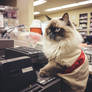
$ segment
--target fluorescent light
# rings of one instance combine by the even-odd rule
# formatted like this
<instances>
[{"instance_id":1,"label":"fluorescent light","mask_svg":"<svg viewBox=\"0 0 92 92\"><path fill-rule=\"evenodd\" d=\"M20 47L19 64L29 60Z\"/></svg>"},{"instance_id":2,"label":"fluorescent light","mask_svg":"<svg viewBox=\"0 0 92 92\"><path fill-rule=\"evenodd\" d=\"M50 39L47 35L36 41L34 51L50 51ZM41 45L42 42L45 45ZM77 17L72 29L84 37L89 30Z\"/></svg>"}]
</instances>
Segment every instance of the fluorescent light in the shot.
<instances>
[{"instance_id":1,"label":"fluorescent light","mask_svg":"<svg viewBox=\"0 0 92 92\"><path fill-rule=\"evenodd\" d=\"M0 10L5 10L5 8L1 7L0 6Z\"/></svg>"},{"instance_id":2,"label":"fluorescent light","mask_svg":"<svg viewBox=\"0 0 92 92\"><path fill-rule=\"evenodd\" d=\"M84 5L92 3L92 0L88 0L90 1L86 1L75 3L66 5L58 7L46 9L45 11L47 12L51 11L60 10L62 9L74 7Z\"/></svg>"},{"instance_id":3,"label":"fluorescent light","mask_svg":"<svg viewBox=\"0 0 92 92\"><path fill-rule=\"evenodd\" d=\"M37 15L41 13L39 12L34 12L33 15Z\"/></svg>"},{"instance_id":4,"label":"fluorescent light","mask_svg":"<svg viewBox=\"0 0 92 92\"><path fill-rule=\"evenodd\" d=\"M33 5L34 6L40 5L47 2L46 0L38 0L34 2Z\"/></svg>"}]
</instances>

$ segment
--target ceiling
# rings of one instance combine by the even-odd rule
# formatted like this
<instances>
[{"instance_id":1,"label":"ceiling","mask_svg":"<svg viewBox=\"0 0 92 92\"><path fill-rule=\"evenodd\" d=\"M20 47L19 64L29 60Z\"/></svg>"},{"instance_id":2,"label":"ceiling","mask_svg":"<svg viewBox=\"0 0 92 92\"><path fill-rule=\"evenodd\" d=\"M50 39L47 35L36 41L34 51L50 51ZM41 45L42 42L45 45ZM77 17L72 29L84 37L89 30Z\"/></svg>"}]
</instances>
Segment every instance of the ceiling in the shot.
<instances>
[{"instance_id":1,"label":"ceiling","mask_svg":"<svg viewBox=\"0 0 92 92\"><path fill-rule=\"evenodd\" d=\"M83 1L88 1L86 0L46 0L47 2L41 5L40 5L34 7L34 12L39 11L40 13L40 15L36 15L34 16L39 16L44 14L53 13L53 12L45 12L46 9L51 8L52 8L65 5L68 4L77 3ZM86 5L84 6L74 7L77 8L84 7L88 7L90 5ZM37 0L33 0L35 1ZM69 9L71 9L70 7ZM53 11L55 12L57 11ZM73 9L74 9L74 8L73 7ZM59 11L60 11L60 10L59 9ZM63 11L63 10L62 9L62 11Z\"/></svg>"},{"instance_id":2,"label":"ceiling","mask_svg":"<svg viewBox=\"0 0 92 92\"><path fill-rule=\"evenodd\" d=\"M38 11L41 13L38 15L34 15L37 16L44 15L45 14L57 12L57 11L49 12L45 12L46 9L51 8L52 8L65 5L69 4L76 3L83 1L88 1L86 0L46 0L47 2L41 5L35 6L34 8L34 12ZM0 5L7 5L16 6L16 4L17 0L0 0ZM87 7L92 6L92 4L88 5L76 7L66 9L60 10L59 11L62 11L72 9L84 7ZM33 0L36 1L38 0Z\"/></svg>"}]
</instances>

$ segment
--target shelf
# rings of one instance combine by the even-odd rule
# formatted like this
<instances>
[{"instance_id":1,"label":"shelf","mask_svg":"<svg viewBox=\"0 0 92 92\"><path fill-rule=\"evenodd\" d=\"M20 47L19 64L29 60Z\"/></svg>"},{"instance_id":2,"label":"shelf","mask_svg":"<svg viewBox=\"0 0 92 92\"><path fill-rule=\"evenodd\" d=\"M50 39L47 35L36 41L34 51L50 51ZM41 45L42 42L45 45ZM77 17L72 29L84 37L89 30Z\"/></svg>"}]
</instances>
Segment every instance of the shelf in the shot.
<instances>
[{"instance_id":1,"label":"shelf","mask_svg":"<svg viewBox=\"0 0 92 92\"><path fill-rule=\"evenodd\" d=\"M83 29L81 30L77 30L80 32L86 32L88 31Z\"/></svg>"},{"instance_id":2,"label":"shelf","mask_svg":"<svg viewBox=\"0 0 92 92\"><path fill-rule=\"evenodd\" d=\"M81 22L78 24L87 24L87 22Z\"/></svg>"},{"instance_id":3,"label":"shelf","mask_svg":"<svg viewBox=\"0 0 92 92\"><path fill-rule=\"evenodd\" d=\"M92 16L92 12L91 11L90 16Z\"/></svg>"},{"instance_id":4,"label":"shelf","mask_svg":"<svg viewBox=\"0 0 92 92\"><path fill-rule=\"evenodd\" d=\"M84 14L79 14L79 27L83 28L79 30L79 33L83 36L87 35L87 30L88 32L87 28L88 22L88 13L82 13Z\"/></svg>"},{"instance_id":5,"label":"shelf","mask_svg":"<svg viewBox=\"0 0 92 92\"><path fill-rule=\"evenodd\" d=\"M88 29L91 31L92 31L92 28Z\"/></svg>"},{"instance_id":6,"label":"shelf","mask_svg":"<svg viewBox=\"0 0 92 92\"><path fill-rule=\"evenodd\" d=\"M81 30L83 31L78 31L81 32L87 32L85 31Z\"/></svg>"},{"instance_id":7,"label":"shelf","mask_svg":"<svg viewBox=\"0 0 92 92\"><path fill-rule=\"evenodd\" d=\"M3 17L2 20L4 23L3 24L4 28L7 24L8 27L10 24L10 26L14 26L17 25L16 19L17 20L18 20L17 17L17 10L19 10L15 7L9 6L2 6L0 5L1 8L4 8L3 13L1 10L0 13Z\"/></svg>"},{"instance_id":8,"label":"shelf","mask_svg":"<svg viewBox=\"0 0 92 92\"><path fill-rule=\"evenodd\" d=\"M88 28L86 27L82 27L84 30Z\"/></svg>"},{"instance_id":9,"label":"shelf","mask_svg":"<svg viewBox=\"0 0 92 92\"><path fill-rule=\"evenodd\" d=\"M78 31L83 35L85 35L90 34L88 35L92 34L92 12L89 13L90 16L88 18L88 13L79 14L79 28L83 28L79 30Z\"/></svg>"},{"instance_id":10,"label":"shelf","mask_svg":"<svg viewBox=\"0 0 92 92\"><path fill-rule=\"evenodd\" d=\"M79 18L79 20L88 20L88 18Z\"/></svg>"},{"instance_id":11,"label":"shelf","mask_svg":"<svg viewBox=\"0 0 92 92\"><path fill-rule=\"evenodd\" d=\"M81 29L87 29L87 24L85 27L82 23L82 25L80 25Z\"/></svg>"},{"instance_id":12,"label":"shelf","mask_svg":"<svg viewBox=\"0 0 92 92\"><path fill-rule=\"evenodd\" d=\"M92 34L92 11L90 14L90 23L89 28L90 26L89 30L89 33Z\"/></svg>"}]
</instances>

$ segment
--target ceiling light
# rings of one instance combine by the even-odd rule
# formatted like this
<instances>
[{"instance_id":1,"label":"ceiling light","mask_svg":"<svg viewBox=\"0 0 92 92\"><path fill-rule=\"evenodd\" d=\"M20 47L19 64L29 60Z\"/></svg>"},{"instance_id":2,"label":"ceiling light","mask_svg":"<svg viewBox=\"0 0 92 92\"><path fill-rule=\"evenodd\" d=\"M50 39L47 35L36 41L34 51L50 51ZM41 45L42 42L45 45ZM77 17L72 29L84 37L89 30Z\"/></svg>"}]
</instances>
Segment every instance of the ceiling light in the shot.
<instances>
[{"instance_id":1,"label":"ceiling light","mask_svg":"<svg viewBox=\"0 0 92 92\"><path fill-rule=\"evenodd\" d=\"M33 6L37 6L47 2L46 0L38 0L34 2L33 5Z\"/></svg>"},{"instance_id":2,"label":"ceiling light","mask_svg":"<svg viewBox=\"0 0 92 92\"><path fill-rule=\"evenodd\" d=\"M37 15L41 13L39 12L34 12L33 15Z\"/></svg>"},{"instance_id":3,"label":"ceiling light","mask_svg":"<svg viewBox=\"0 0 92 92\"><path fill-rule=\"evenodd\" d=\"M88 0L90 1L86 1L75 3L66 5L58 7L46 9L45 11L49 12L50 11L61 10L62 9L74 7L84 5L92 3L92 0Z\"/></svg>"},{"instance_id":4,"label":"ceiling light","mask_svg":"<svg viewBox=\"0 0 92 92\"><path fill-rule=\"evenodd\" d=\"M1 7L0 6L0 10L5 10L5 8Z\"/></svg>"}]
</instances>

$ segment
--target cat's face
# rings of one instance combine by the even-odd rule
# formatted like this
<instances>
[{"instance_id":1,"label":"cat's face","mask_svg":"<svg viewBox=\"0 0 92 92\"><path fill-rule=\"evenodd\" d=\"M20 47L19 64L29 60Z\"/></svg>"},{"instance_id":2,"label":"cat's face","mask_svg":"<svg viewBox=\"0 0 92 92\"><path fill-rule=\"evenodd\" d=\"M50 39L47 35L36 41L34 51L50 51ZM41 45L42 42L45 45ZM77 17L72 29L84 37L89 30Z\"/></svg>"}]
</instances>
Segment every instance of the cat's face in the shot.
<instances>
[{"instance_id":1,"label":"cat's face","mask_svg":"<svg viewBox=\"0 0 92 92\"><path fill-rule=\"evenodd\" d=\"M68 13L65 13L62 18L58 19L52 19L48 25L46 29L45 36L50 40L57 41L57 42L65 39L71 36L72 36L72 31L71 30L72 26L70 20L69 22L69 17Z\"/></svg>"}]
</instances>

